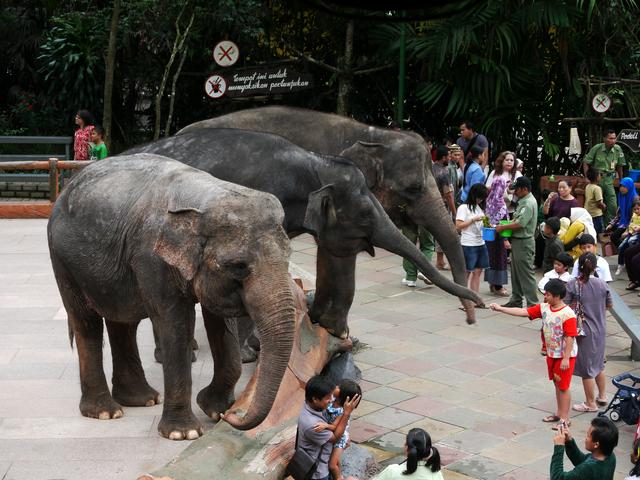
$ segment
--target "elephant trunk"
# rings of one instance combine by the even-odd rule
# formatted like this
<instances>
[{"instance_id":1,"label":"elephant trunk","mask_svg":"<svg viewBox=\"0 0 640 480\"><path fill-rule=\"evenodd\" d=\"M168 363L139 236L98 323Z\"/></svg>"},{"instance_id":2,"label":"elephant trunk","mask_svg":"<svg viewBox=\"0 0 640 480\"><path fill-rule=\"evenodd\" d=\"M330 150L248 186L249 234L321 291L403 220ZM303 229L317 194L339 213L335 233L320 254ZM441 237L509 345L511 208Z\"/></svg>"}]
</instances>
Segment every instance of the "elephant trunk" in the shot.
<instances>
[{"instance_id":1,"label":"elephant trunk","mask_svg":"<svg viewBox=\"0 0 640 480\"><path fill-rule=\"evenodd\" d=\"M465 261L458 234L452 221L451 215L444 206L441 197L439 196L432 198L424 197L416 204L409 207L408 212L410 218L418 225L425 227L439 244L447 258L450 266L454 282L460 285L466 286L467 282ZM468 323L475 323L475 313L472 302L459 298L465 308ZM483 300L474 300L478 306L484 305Z\"/></svg>"},{"instance_id":2,"label":"elephant trunk","mask_svg":"<svg viewBox=\"0 0 640 480\"><path fill-rule=\"evenodd\" d=\"M249 430L260 424L269 414L288 364L293 346L295 327L295 311L293 295L286 267L281 265L267 265L244 281L244 299L245 305L257 328L261 344L255 393L245 415L241 417L235 413L225 414L224 419L234 427L241 430Z\"/></svg>"},{"instance_id":3,"label":"elephant trunk","mask_svg":"<svg viewBox=\"0 0 640 480\"><path fill-rule=\"evenodd\" d=\"M372 238L372 243L377 246L399 255L414 263L418 269L430 280L436 285L447 292L463 299L471 300L479 305L483 304L482 299L474 292L462 285L453 282L438 272L435 268L422 254L393 224L383 211L384 216L379 218L387 218L387 221L382 220L375 226ZM471 301L466 303L472 305Z\"/></svg>"}]
</instances>

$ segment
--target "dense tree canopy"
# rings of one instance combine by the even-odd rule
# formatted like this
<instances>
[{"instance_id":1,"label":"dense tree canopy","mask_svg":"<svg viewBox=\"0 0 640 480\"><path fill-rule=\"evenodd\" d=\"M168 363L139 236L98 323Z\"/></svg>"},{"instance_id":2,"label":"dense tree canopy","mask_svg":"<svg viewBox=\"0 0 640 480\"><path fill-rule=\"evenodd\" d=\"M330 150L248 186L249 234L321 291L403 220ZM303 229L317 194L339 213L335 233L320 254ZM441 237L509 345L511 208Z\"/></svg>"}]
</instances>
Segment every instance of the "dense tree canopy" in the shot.
<instances>
[{"instance_id":1,"label":"dense tree canopy","mask_svg":"<svg viewBox=\"0 0 640 480\"><path fill-rule=\"evenodd\" d=\"M407 58L404 127L440 138L456 134L461 119L473 119L494 143L494 151L514 147L527 163L541 166L535 173L571 171L576 164L565 155L569 126L564 117L598 117L590 108L591 97L600 90L609 94L614 104L607 117L637 118L640 110L640 51L637 1L633 0L459 0L446 11L420 9L371 13L355 1L345 10L336 2L269 0L119 0L120 12L114 21L115 51L112 96L112 137L113 151L152 138L156 124L160 135L167 135L196 120L267 103L278 103L336 112L340 90L341 110L363 121L385 126L394 117L397 105L400 39L405 28ZM85 107L102 119L110 32L115 1L111 0L11 0L0 14L0 134L71 134L75 110ZM212 47L221 39L232 39L242 51L239 63L232 68L292 60L297 69L313 74L313 90L265 97L208 99L203 90L205 77L220 69L212 60ZM581 122L582 143L596 141L607 122ZM614 124L618 129L638 125L638 121Z\"/></svg>"}]
</instances>

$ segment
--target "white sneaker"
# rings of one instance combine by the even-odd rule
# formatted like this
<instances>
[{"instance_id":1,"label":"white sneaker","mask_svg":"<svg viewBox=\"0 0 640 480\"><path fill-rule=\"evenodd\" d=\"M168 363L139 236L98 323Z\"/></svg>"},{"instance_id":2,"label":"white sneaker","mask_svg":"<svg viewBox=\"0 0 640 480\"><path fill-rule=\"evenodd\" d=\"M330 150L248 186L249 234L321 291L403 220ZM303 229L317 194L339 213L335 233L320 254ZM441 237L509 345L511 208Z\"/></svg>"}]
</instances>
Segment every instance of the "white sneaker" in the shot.
<instances>
[{"instance_id":1,"label":"white sneaker","mask_svg":"<svg viewBox=\"0 0 640 480\"><path fill-rule=\"evenodd\" d=\"M427 286L429 286L433 285L433 282L432 282L423 274L419 272L417 275L418 279L422 280Z\"/></svg>"},{"instance_id":2,"label":"white sneaker","mask_svg":"<svg viewBox=\"0 0 640 480\"><path fill-rule=\"evenodd\" d=\"M407 286L410 287L416 287L416 281L410 280L405 279L407 278L403 278L401 282L402 284Z\"/></svg>"},{"instance_id":3,"label":"white sneaker","mask_svg":"<svg viewBox=\"0 0 640 480\"><path fill-rule=\"evenodd\" d=\"M625 270L625 266L623 265L618 265L617 270L616 268L615 275L617 276L622 274Z\"/></svg>"}]
</instances>

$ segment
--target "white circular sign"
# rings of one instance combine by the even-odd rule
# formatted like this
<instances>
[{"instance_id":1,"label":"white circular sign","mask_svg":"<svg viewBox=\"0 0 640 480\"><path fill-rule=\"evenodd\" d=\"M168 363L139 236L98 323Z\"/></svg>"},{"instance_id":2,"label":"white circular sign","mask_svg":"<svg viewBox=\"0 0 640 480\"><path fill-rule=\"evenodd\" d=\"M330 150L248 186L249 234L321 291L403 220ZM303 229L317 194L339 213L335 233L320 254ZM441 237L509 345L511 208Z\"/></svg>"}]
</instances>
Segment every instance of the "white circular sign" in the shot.
<instances>
[{"instance_id":1,"label":"white circular sign","mask_svg":"<svg viewBox=\"0 0 640 480\"><path fill-rule=\"evenodd\" d=\"M227 86L225 79L219 75L212 75L206 80L205 85L205 91L208 96L215 99L220 98L225 94Z\"/></svg>"},{"instance_id":2,"label":"white circular sign","mask_svg":"<svg viewBox=\"0 0 640 480\"><path fill-rule=\"evenodd\" d=\"M233 41L223 40L216 45L213 50L213 56L214 60L219 66L226 67L234 65L237 61L239 57L239 50L237 46Z\"/></svg>"},{"instance_id":3,"label":"white circular sign","mask_svg":"<svg viewBox=\"0 0 640 480\"><path fill-rule=\"evenodd\" d=\"M603 93L598 93L593 97L592 102L592 107L595 111L599 113L603 113L607 111L611 106L611 99L607 94Z\"/></svg>"}]
</instances>

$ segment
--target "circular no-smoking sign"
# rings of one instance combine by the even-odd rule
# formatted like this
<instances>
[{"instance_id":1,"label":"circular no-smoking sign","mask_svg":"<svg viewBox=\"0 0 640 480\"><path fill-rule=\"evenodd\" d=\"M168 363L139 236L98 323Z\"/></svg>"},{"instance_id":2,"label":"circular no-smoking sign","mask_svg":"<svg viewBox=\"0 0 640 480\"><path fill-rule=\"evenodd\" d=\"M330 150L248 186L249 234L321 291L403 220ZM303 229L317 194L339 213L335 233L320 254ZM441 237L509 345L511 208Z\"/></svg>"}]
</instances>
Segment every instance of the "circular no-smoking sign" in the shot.
<instances>
[{"instance_id":1,"label":"circular no-smoking sign","mask_svg":"<svg viewBox=\"0 0 640 480\"><path fill-rule=\"evenodd\" d=\"M228 40L224 40L215 45L213 52L213 56L214 60L219 66L226 67L234 65L237 61L239 57L239 50L237 46L234 42Z\"/></svg>"},{"instance_id":2,"label":"circular no-smoking sign","mask_svg":"<svg viewBox=\"0 0 640 480\"><path fill-rule=\"evenodd\" d=\"M215 99L220 98L225 94L227 86L225 79L220 75L215 74L206 79L205 85L205 91L208 96Z\"/></svg>"}]
</instances>

